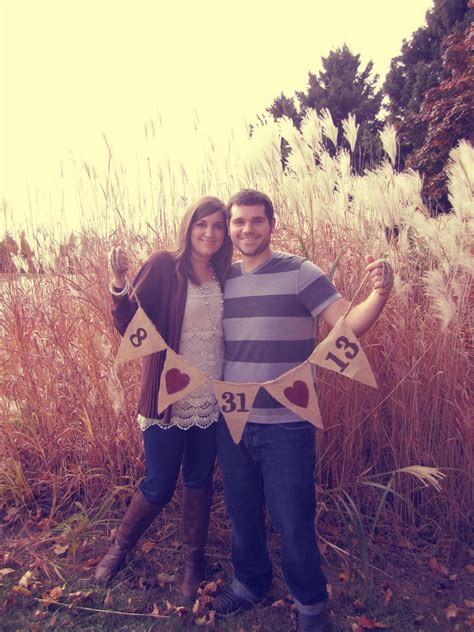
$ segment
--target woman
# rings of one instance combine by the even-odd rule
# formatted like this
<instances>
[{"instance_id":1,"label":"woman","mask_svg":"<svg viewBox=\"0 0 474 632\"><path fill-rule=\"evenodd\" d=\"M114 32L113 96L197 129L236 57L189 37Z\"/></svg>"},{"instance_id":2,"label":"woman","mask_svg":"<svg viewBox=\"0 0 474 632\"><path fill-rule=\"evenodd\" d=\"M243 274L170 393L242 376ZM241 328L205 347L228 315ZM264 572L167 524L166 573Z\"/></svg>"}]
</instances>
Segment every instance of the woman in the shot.
<instances>
[{"instance_id":1,"label":"woman","mask_svg":"<svg viewBox=\"0 0 474 632\"><path fill-rule=\"evenodd\" d=\"M157 416L158 389L165 358L165 351L143 357L141 389L138 406L138 421L143 434L145 458L145 478L134 495L118 530L114 542L98 565L95 576L98 583L106 583L114 577L140 537L172 497L181 466L183 478L183 544L184 576L181 588L185 599L193 599L204 576L204 550L209 522L212 476L215 459L215 426L219 410L209 382ZM113 311L115 327L123 334L138 308L137 300L170 347L213 379L222 379L223 359L222 312L223 308L222 288L231 260L232 246L228 235L224 203L216 197L203 197L188 208L181 224L176 252L158 251L149 258L140 270L131 289L127 279L128 259L123 249L113 249L111 254Z\"/></svg>"}]
</instances>

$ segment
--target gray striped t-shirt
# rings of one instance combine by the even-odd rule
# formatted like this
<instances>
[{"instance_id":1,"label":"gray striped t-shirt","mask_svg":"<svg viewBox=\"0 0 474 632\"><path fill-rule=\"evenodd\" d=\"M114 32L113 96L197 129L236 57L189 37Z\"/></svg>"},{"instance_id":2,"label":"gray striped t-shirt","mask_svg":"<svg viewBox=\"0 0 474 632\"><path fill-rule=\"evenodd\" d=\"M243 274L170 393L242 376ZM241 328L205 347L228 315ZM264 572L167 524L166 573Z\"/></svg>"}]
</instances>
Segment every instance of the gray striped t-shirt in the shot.
<instances>
[{"instance_id":1,"label":"gray striped t-shirt","mask_svg":"<svg viewBox=\"0 0 474 632\"><path fill-rule=\"evenodd\" d=\"M223 322L225 342L225 358L224 381L246 383L252 382L261 383L274 379L305 361L311 354L315 345L314 318L328 306L341 297L335 287L318 267L306 259L282 252L275 252L262 266L248 273L244 272L241 261L233 264L225 285ZM257 394L249 420L256 423L277 423L302 420L296 414L283 407L262 388Z\"/></svg>"}]
</instances>

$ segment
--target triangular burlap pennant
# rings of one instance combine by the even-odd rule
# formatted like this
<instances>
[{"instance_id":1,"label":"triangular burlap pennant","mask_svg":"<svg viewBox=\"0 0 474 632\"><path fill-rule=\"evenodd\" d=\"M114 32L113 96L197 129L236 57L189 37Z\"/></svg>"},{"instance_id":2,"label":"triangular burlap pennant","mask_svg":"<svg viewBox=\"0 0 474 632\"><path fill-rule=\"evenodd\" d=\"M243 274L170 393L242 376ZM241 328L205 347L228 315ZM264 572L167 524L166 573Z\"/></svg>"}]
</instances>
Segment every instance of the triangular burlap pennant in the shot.
<instances>
[{"instance_id":1,"label":"triangular burlap pennant","mask_svg":"<svg viewBox=\"0 0 474 632\"><path fill-rule=\"evenodd\" d=\"M209 380L207 376L169 348L168 348L164 367L161 376L157 407L159 414L170 405L184 397Z\"/></svg>"},{"instance_id":2,"label":"triangular burlap pennant","mask_svg":"<svg viewBox=\"0 0 474 632\"><path fill-rule=\"evenodd\" d=\"M167 348L167 344L157 330L155 326L140 306L129 324L123 337L116 356L115 361L116 365L157 352L161 351Z\"/></svg>"},{"instance_id":3,"label":"triangular burlap pennant","mask_svg":"<svg viewBox=\"0 0 474 632\"><path fill-rule=\"evenodd\" d=\"M348 378L356 380L377 389L377 384L367 358L357 338L348 325L345 318L340 318L329 334L316 348L309 359L310 362L324 368L340 373Z\"/></svg>"},{"instance_id":4,"label":"triangular burlap pennant","mask_svg":"<svg viewBox=\"0 0 474 632\"><path fill-rule=\"evenodd\" d=\"M301 417L319 428L323 428L317 397L315 391L312 370L308 361L285 373L275 380L262 385L278 402Z\"/></svg>"},{"instance_id":5,"label":"triangular burlap pennant","mask_svg":"<svg viewBox=\"0 0 474 632\"><path fill-rule=\"evenodd\" d=\"M245 426L250 414L257 393L260 388L260 384L248 383L245 384L219 381L213 381L212 386L221 411L224 417L233 440L237 444L240 442Z\"/></svg>"}]
</instances>

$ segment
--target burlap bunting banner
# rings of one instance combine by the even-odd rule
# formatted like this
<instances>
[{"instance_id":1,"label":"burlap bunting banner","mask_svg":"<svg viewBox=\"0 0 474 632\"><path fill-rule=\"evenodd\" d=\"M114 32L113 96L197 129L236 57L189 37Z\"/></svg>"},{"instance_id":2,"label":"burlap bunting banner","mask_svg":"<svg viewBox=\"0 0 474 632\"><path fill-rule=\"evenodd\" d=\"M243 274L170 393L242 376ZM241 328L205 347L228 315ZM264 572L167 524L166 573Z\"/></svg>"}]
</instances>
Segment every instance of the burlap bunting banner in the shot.
<instances>
[{"instance_id":1,"label":"burlap bunting banner","mask_svg":"<svg viewBox=\"0 0 474 632\"><path fill-rule=\"evenodd\" d=\"M218 404L226 422L233 440L237 444L240 442L243 432L251 411L257 393L260 388L260 384L251 383L247 384L216 381L212 381L212 386L217 399Z\"/></svg>"},{"instance_id":2,"label":"burlap bunting banner","mask_svg":"<svg viewBox=\"0 0 474 632\"><path fill-rule=\"evenodd\" d=\"M209 380L207 376L169 348L168 348L164 367L161 376L157 407L159 414L170 405L184 397Z\"/></svg>"},{"instance_id":3,"label":"burlap bunting banner","mask_svg":"<svg viewBox=\"0 0 474 632\"><path fill-rule=\"evenodd\" d=\"M377 383L371 369L367 358L357 338L348 325L345 318L340 318L329 334L316 348L309 359L310 362L326 369L335 371L349 378L363 383L377 389Z\"/></svg>"},{"instance_id":4,"label":"burlap bunting banner","mask_svg":"<svg viewBox=\"0 0 474 632\"><path fill-rule=\"evenodd\" d=\"M285 373L275 380L267 382L262 385L278 402L301 417L319 428L323 428L322 421L317 398L314 388L314 384L312 370L308 360L306 362L295 368Z\"/></svg>"},{"instance_id":5,"label":"burlap bunting banner","mask_svg":"<svg viewBox=\"0 0 474 632\"><path fill-rule=\"evenodd\" d=\"M327 337L319 344L306 362L285 373L275 380L261 384L224 382L211 380L214 392L233 439L236 444L240 441L258 390L262 387L284 406L317 427L323 428L317 397L315 392L311 364L315 364L375 388L377 384L367 358L357 338L348 325L345 318L340 318ZM160 351L167 350L164 368L161 376L157 406L159 414L170 405L182 398L210 379L203 373L170 349L142 308L140 306L128 326L118 350L115 360L116 365Z\"/></svg>"},{"instance_id":6,"label":"burlap bunting banner","mask_svg":"<svg viewBox=\"0 0 474 632\"><path fill-rule=\"evenodd\" d=\"M167 344L157 330L155 326L140 306L129 324L123 337L116 356L115 361L116 365L154 353L161 351L167 348Z\"/></svg>"}]
</instances>

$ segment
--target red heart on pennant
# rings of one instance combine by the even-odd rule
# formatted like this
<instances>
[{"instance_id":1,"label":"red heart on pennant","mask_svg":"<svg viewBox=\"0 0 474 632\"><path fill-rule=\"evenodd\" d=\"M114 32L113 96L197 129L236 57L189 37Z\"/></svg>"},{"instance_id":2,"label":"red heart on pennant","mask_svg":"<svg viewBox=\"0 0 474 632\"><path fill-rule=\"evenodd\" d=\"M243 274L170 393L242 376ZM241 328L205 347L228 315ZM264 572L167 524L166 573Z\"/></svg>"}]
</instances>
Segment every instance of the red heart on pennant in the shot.
<instances>
[{"instance_id":1,"label":"red heart on pennant","mask_svg":"<svg viewBox=\"0 0 474 632\"><path fill-rule=\"evenodd\" d=\"M300 407L305 408L308 406L309 400L309 391L307 385L304 381L300 380L296 380L292 387L288 387L283 390L284 394L290 402Z\"/></svg>"},{"instance_id":2,"label":"red heart on pennant","mask_svg":"<svg viewBox=\"0 0 474 632\"><path fill-rule=\"evenodd\" d=\"M168 394L173 394L182 390L187 387L190 382L190 376L176 368L171 368L173 369L168 370L165 377L166 387Z\"/></svg>"}]
</instances>

